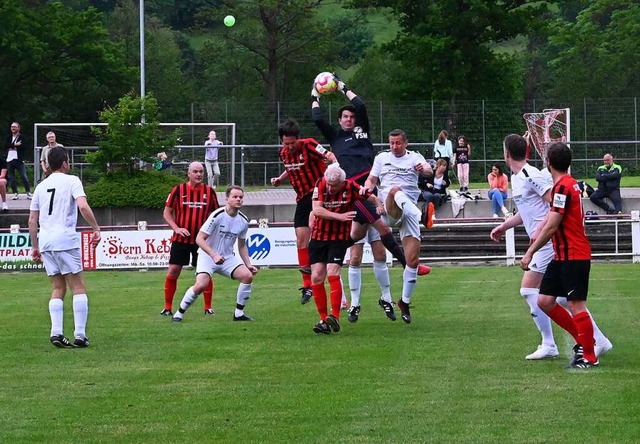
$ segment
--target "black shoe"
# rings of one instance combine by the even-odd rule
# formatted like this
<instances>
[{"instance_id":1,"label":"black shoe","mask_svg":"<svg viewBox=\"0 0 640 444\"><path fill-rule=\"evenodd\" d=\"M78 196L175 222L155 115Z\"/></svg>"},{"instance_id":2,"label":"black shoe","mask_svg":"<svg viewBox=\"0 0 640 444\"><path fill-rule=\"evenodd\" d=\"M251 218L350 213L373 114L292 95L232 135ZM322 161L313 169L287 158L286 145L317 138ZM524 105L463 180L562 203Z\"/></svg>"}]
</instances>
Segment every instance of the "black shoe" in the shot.
<instances>
[{"instance_id":1,"label":"black shoe","mask_svg":"<svg viewBox=\"0 0 640 444\"><path fill-rule=\"evenodd\" d=\"M319 321L312 329L314 333L319 334L330 334L331 332L331 328L323 321Z\"/></svg>"},{"instance_id":2,"label":"black shoe","mask_svg":"<svg viewBox=\"0 0 640 444\"><path fill-rule=\"evenodd\" d=\"M573 348L574 356L571 363L571 366L575 366L579 361L583 359L583 348L580 344L575 344Z\"/></svg>"},{"instance_id":3,"label":"black shoe","mask_svg":"<svg viewBox=\"0 0 640 444\"><path fill-rule=\"evenodd\" d=\"M85 337L75 337L73 344L76 347L80 348L84 348L89 347L89 342L87 338Z\"/></svg>"},{"instance_id":4,"label":"black shoe","mask_svg":"<svg viewBox=\"0 0 640 444\"><path fill-rule=\"evenodd\" d=\"M234 315L233 321L255 321L255 319L245 314L244 314L240 316L239 317Z\"/></svg>"},{"instance_id":5,"label":"black shoe","mask_svg":"<svg viewBox=\"0 0 640 444\"><path fill-rule=\"evenodd\" d=\"M309 302L311 299L313 295L312 290L310 287L303 287L298 289L302 291L301 300L301 304L303 305Z\"/></svg>"},{"instance_id":6,"label":"black shoe","mask_svg":"<svg viewBox=\"0 0 640 444\"><path fill-rule=\"evenodd\" d=\"M161 316L173 316L173 312L172 311L167 309L163 309L160 313Z\"/></svg>"},{"instance_id":7,"label":"black shoe","mask_svg":"<svg viewBox=\"0 0 640 444\"><path fill-rule=\"evenodd\" d=\"M325 324L329 326L334 333L336 333L340 331L340 324L338 318L332 315L328 315L326 319L325 320Z\"/></svg>"},{"instance_id":8,"label":"black shoe","mask_svg":"<svg viewBox=\"0 0 640 444\"><path fill-rule=\"evenodd\" d=\"M400 299L397 304L401 311L401 317L404 322L408 324L410 324L412 320L410 312L410 305L405 303Z\"/></svg>"},{"instance_id":9,"label":"black shoe","mask_svg":"<svg viewBox=\"0 0 640 444\"><path fill-rule=\"evenodd\" d=\"M586 369L595 368L599 366L599 361L593 362L588 361L585 358L581 358L571 364L572 369L573 368L580 369Z\"/></svg>"},{"instance_id":10,"label":"black shoe","mask_svg":"<svg viewBox=\"0 0 640 444\"><path fill-rule=\"evenodd\" d=\"M391 320L394 321L396 320L396 316L394 310L394 306L393 302L388 302L381 298L380 298L378 303L380 307L382 307L385 312L386 316Z\"/></svg>"},{"instance_id":11,"label":"black shoe","mask_svg":"<svg viewBox=\"0 0 640 444\"><path fill-rule=\"evenodd\" d=\"M211 309L208 309L204 310L204 315L208 316L212 316L215 315L215 311Z\"/></svg>"},{"instance_id":12,"label":"black shoe","mask_svg":"<svg viewBox=\"0 0 640 444\"><path fill-rule=\"evenodd\" d=\"M358 306L353 306L349 308L348 313L348 321L352 323L358 322L360 310L361 309L360 305L356 305Z\"/></svg>"},{"instance_id":13,"label":"black shoe","mask_svg":"<svg viewBox=\"0 0 640 444\"><path fill-rule=\"evenodd\" d=\"M172 316L172 322L177 323L178 323L182 322L183 318L182 317L178 317L174 316L173 318Z\"/></svg>"},{"instance_id":14,"label":"black shoe","mask_svg":"<svg viewBox=\"0 0 640 444\"><path fill-rule=\"evenodd\" d=\"M51 344L59 348L73 348L73 344L63 335L61 334L59 335L51 336L50 339Z\"/></svg>"}]
</instances>

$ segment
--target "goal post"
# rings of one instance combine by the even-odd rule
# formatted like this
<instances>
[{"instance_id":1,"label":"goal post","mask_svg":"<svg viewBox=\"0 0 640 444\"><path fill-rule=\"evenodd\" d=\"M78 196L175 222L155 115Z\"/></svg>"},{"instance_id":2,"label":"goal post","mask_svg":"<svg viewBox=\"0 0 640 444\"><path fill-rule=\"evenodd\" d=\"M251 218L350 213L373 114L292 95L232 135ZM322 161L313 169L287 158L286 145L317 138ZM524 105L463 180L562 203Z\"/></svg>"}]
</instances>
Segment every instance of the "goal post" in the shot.
<instances>
[{"instance_id":1,"label":"goal post","mask_svg":"<svg viewBox=\"0 0 640 444\"><path fill-rule=\"evenodd\" d=\"M527 129L525 135L528 145L527 158L530 157L529 147L531 143L546 166L546 151L550 144L557 142L563 142L570 146L570 108L561 108L559 109L546 109L538 113L526 113L522 116L525 121Z\"/></svg>"},{"instance_id":2,"label":"goal post","mask_svg":"<svg viewBox=\"0 0 640 444\"><path fill-rule=\"evenodd\" d=\"M205 148L204 143L210 131L216 131L218 139L224 143L219 150L219 162L221 166L227 165L221 179L221 183L235 183L235 167L236 123L207 122L189 123L181 123L169 122L159 124L161 131L167 134L175 134L178 139L178 145L167 149L168 158L177 168L186 170L189 163L197 160L204 163ZM106 127L107 123L35 123L33 140L34 166L34 186L39 182L42 175L40 164L41 149L47 144L46 136L50 131L55 133L57 143L62 144L69 152L69 162L71 167L78 170L81 177L84 169L91 165L84 159L87 153L98 149L98 142L96 136L91 129L95 127Z\"/></svg>"}]
</instances>

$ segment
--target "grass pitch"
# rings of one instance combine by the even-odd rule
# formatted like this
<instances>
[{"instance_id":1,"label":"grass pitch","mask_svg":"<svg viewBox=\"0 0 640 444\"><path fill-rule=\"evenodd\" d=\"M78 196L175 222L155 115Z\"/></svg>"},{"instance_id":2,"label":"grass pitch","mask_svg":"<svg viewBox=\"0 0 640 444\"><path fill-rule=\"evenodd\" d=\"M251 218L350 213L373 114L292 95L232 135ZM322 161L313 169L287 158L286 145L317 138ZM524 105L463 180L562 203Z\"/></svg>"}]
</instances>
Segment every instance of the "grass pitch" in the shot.
<instances>
[{"instance_id":1,"label":"grass pitch","mask_svg":"<svg viewBox=\"0 0 640 444\"><path fill-rule=\"evenodd\" d=\"M301 307L299 300L300 275L294 270L261 270L254 283L253 296L245 310L258 321L251 323L232 322L237 282L216 276L214 299L215 317L205 317L199 299L178 325L161 316L164 272L95 272L86 274L90 306L89 332L90 349L56 349L49 344L48 281L43 272L3 275L0 377L0 442L134 442L346 442L376 443L381 442L637 442L640 436L640 371L638 266L629 264L597 264L593 266L588 306L615 347L601 359L601 368L583 373L567 369L572 341L556 328L560 359L532 362L523 359L540 341L518 289L522 271L515 267L436 267L429 276L421 278L414 297L413 324L388 321L377 304L378 292L371 269L363 269L362 313L358 324L348 324L344 311L341 333L318 336L310 331L317 318L313 302ZM174 308L194 277L186 269L180 280ZM392 268L393 298L400 297L401 269ZM72 336L71 297L66 298L65 334Z\"/></svg>"}]
</instances>

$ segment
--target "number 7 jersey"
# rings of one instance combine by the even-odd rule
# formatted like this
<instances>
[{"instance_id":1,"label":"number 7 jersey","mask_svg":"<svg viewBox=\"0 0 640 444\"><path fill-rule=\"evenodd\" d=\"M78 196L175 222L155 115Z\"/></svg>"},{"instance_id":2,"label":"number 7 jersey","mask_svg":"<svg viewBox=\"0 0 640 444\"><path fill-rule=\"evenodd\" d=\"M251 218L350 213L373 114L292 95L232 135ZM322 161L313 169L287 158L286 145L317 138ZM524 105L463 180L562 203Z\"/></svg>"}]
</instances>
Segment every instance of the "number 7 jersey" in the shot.
<instances>
[{"instance_id":1,"label":"number 7 jersey","mask_svg":"<svg viewBox=\"0 0 640 444\"><path fill-rule=\"evenodd\" d=\"M76 234L76 229L78 208L75 200L80 197L86 197L81 181L78 177L58 172L54 172L37 186L31 202L30 211L39 211L39 243L40 251L63 251L80 247L79 238Z\"/></svg>"}]
</instances>

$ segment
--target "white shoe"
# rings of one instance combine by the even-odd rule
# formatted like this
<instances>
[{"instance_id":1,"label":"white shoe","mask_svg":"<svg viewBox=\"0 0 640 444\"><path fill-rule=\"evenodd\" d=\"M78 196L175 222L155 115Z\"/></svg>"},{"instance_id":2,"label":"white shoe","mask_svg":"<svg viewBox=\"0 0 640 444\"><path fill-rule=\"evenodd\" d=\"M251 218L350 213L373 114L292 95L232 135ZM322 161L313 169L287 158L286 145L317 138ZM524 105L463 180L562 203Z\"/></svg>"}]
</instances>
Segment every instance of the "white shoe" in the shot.
<instances>
[{"instance_id":1,"label":"white shoe","mask_svg":"<svg viewBox=\"0 0 640 444\"><path fill-rule=\"evenodd\" d=\"M528 355L527 355L525 359L530 360L538 360L557 357L559 354L557 346L553 345L554 346L539 345L536 351Z\"/></svg>"},{"instance_id":2,"label":"white shoe","mask_svg":"<svg viewBox=\"0 0 640 444\"><path fill-rule=\"evenodd\" d=\"M8 211L9 209L8 204L6 202L2 202L2 211Z\"/></svg>"},{"instance_id":3,"label":"white shoe","mask_svg":"<svg viewBox=\"0 0 640 444\"><path fill-rule=\"evenodd\" d=\"M493 218L499 218L500 216L499 215L494 213L493 216Z\"/></svg>"},{"instance_id":4,"label":"white shoe","mask_svg":"<svg viewBox=\"0 0 640 444\"><path fill-rule=\"evenodd\" d=\"M605 341L604 341L600 343L596 343L595 347L595 351L596 357L598 357L605 354L611 350L612 350L613 346L611 342L607 339L605 337Z\"/></svg>"},{"instance_id":5,"label":"white shoe","mask_svg":"<svg viewBox=\"0 0 640 444\"><path fill-rule=\"evenodd\" d=\"M19 194L17 193L15 193L12 199L13 200L18 200L19 198Z\"/></svg>"},{"instance_id":6,"label":"white shoe","mask_svg":"<svg viewBox=\"0 0 640 444\"><path fill-rule=\"evenodd\" d=\"M30 199L32 199L33 195L32 194L28 192L27 194L27 198Z\"/></svg>"}]
</instances>

